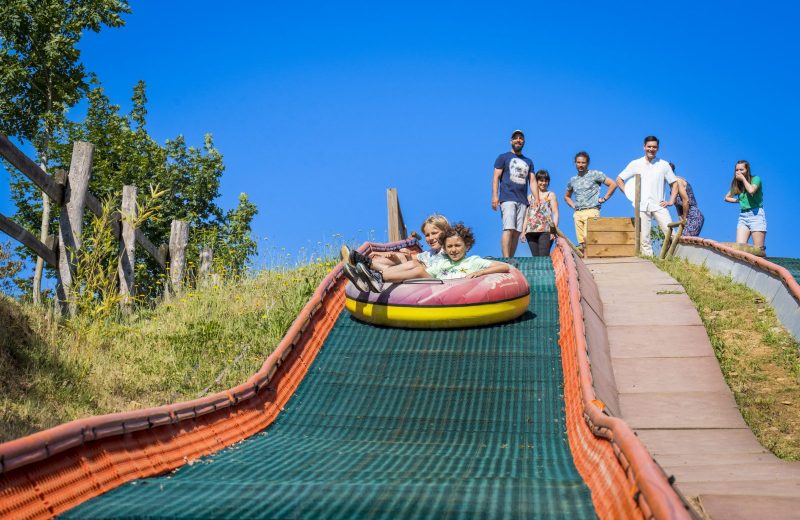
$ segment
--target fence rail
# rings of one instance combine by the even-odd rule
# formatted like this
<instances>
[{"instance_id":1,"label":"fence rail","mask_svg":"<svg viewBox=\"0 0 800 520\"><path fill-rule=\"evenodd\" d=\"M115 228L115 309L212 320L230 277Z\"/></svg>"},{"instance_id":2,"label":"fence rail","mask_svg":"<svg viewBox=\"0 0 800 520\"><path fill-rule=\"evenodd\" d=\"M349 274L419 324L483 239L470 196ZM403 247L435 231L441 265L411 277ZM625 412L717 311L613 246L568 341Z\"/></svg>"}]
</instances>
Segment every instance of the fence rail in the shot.
<instances>
[{"instance_id":1,"label":"fence rail","mask_svg":"<svg viewBox=\"0 0 800 520\"><path fill-rule=\"evenodd\" d=\"M103 212L103 205L95 195L88 191L88 185L91 174L94 147L91 143L81 142L74 143L69 175L59 170L52 177L11 142L7 136L0 134L0 155L32 182L52 201L62 207L58 235L53 235L44 243L18 223L0 213L0 230L30 249L58 272L58 294L62 309L70 298L71 282L74 269L73 254L80 254L80 237L84 208L99 218ZM182 283L184 270L185 248L188 241L188 224L174 219L169 245L165 244L157 247L139 228L125 234L122 211L116 210L111 215L112 232L121 243L121 247L127 268L119 267L120 285L127 296L133 294L133 276L132 272L134 243L139 245L166 271L169 267L173 289L178 292ZM126 208L136 207L135 188L127 186L122 190L133 194L132 198L123 202ZM130 300L124 297L123 301L127 305Z\"/></svg>"}]
</instances>

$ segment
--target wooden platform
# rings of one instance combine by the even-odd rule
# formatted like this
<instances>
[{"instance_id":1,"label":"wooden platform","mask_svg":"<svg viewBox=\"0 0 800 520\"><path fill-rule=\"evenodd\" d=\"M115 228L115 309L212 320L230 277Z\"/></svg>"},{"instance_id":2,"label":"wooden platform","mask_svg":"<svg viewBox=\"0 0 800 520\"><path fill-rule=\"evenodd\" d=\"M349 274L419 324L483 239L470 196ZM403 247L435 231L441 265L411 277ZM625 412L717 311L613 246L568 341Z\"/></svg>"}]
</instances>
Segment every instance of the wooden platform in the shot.
<instances>
[{"instance_id":1,"label":"wooden platform","mask_svg":"<svg viewBox=\"0 0 800 520\"><path fill-rule=\"evenodd\" d=\"M586 258L601 257L635 257L635 227L633 218L617 217L597 217L588 219L585 252Z\"/></svg>"},{"instance_id":2,"label":"wooden platform","mask_svg":"<svg viewBox=\"0 0 800 520\"><path fill-rule=\"evenodd\" d=\"M620 414L636 432L654 457L667 473L676 477L676 487L687 497L700 504L704 513L711 519L777 519L800 518L800 463L782 461L761 446L740 415L732 394L726 384L701 321L691 301L677 282L650 262L639 258L590 259L586 262L598 286L609 340L611 360L619 398Z\"/></svg>"}]
</instances>

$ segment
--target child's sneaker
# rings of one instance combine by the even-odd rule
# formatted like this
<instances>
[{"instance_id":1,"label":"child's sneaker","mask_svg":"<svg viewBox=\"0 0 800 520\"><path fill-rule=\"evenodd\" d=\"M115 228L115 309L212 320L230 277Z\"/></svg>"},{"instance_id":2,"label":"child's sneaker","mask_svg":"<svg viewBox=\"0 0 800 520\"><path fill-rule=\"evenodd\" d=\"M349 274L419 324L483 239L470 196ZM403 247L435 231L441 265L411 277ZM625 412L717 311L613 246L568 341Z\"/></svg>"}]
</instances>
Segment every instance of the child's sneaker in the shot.
<instances>
[{"instance_id":1,"label":"child's sneaker","mask_svg":"<svg viewBox=\"0 0 800 520\"><path fill-rule=\"evenodd\" d=\"M371 267L371 259L356 250L351 249L346 245L342 245L340 252L342 261L346 264L348 263L351 265L355 266L359 263L364 263L367 267Z\"/></svg>"},{"instance_id":2,"label":"child's sneaker","mask_svg":"<svg viewBox=\"0 0 800 520\"><path fill-rule=\"evenodd\" d=\"M380 293L383 289L383 282L382 277L379 273L372 271L366 267L364 263L357 263L356 269L363 279L365 279L370 291Z\"/></svg>"},{"instance_id":3,"label":"child's sneaker","mask_svg":"<svg viewBox=\"0 0 800 520\"><path fill-rule=\"evenodd\" d=\"M348 263L344 263L343 270L344 274L348 279L359 291L364 292L370 292L370 286L364 278L362 278L354 267Z\"/></svg>"}]
</instances>

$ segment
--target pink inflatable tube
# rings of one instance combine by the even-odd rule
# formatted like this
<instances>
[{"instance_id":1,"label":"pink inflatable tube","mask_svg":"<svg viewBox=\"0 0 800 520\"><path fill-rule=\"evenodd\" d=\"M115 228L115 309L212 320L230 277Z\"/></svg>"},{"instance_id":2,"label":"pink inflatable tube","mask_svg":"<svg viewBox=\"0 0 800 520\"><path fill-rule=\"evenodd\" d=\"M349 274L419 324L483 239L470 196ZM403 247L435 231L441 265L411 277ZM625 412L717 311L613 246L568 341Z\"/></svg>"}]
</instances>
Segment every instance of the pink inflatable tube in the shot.
<instances>
[{"instance_id":1,"label":"pink inflatable tube","mask_svg":"<svg viewBox=\"0 0 800 520\"><path fill-rule=\"evenodd\" d=\"M492 274L472 279L445 280L423 279L396 284L387 284L381 293L362 292L349 283L346 289L346 306L355 318L372 324L408 328L455 328L479 326L509 321L521 315L529 308L530 291L527 281L520 271L512 267L509 273Z\"/></svg>"}]
</instances>

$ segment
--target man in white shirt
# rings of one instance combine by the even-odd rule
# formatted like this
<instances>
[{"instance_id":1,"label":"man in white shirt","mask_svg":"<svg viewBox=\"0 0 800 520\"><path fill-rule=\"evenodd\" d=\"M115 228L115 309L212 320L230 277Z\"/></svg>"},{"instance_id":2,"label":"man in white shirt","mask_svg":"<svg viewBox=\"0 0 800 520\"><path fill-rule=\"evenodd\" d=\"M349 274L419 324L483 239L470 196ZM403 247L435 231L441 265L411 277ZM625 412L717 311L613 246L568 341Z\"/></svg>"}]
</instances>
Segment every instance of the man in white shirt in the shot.
<instances>
[{"instance_id":1,"label":"man in white shirt","mask_svg":"<svg viewBox=\"0 0 800 520\"><path fill-rule=\"evenodd\" d=\"M641 254L652 256L653 252L651 244L650 235L652 218L654 217L662 231L666 234L668 225L672 219L666 207L673 204L677 194L677 179L668 162L656 157L659 147L659 140L654 136L647 136L644 140L644 157L631 161L617 177L616 182L620 189L625 190L625 181L637 174L641 174L641 193L640 206L641 234L640 238L641 248ZM669 200L664 200L664 185L665 181L671 186L671 196Z\"/></svg>"}]
</instances>

